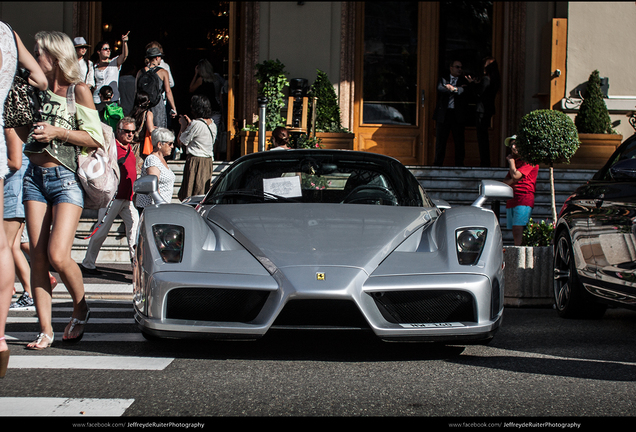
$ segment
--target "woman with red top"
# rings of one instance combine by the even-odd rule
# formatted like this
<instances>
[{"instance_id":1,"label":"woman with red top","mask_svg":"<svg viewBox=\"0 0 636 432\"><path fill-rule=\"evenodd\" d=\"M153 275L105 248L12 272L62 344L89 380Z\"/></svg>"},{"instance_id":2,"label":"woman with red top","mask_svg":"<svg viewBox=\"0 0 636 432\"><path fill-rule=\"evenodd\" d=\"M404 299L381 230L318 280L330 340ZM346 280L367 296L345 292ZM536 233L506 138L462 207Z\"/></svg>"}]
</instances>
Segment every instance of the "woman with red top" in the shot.
<instances>
[{"instance_id":1,"label":"woman with red top","mask_svg":"<svg viewBox=\"0 0 636 432\"><path fill-rule=\"evenodd\" d=\"M528 223L534 206L534 200L539 166L530 164L520 159L518 152L515 145L516 135L505 139L505 145L511 148L511 153L507 157L509 167L509 171L503 182L509 185L513 188L514 194L513 198L507 201L507 228L512 230L514 242L515 246L520 246L522 242L523 230Z\"/></svg>"}]
</instances>

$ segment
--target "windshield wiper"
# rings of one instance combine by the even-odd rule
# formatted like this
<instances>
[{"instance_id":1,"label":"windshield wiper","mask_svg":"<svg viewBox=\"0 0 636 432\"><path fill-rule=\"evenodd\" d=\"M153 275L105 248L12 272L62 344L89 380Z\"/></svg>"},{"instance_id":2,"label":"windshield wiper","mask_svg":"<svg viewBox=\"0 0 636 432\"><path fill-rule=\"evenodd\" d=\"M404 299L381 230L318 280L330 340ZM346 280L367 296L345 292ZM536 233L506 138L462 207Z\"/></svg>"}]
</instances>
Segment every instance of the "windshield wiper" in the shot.
<instances>
[{"instance_id":1,"label":"windshield wiper","mask_svg":"<svg viewBox=\"0 0 636 432\"><path fill-rule=\"evenodd\" d=\"M206 203L214 203L221 198L228 196L235 196L257 198L263 201L261 202L271 201L298 202L298 200L291 198L281 196L260 190L256 189L247 190L243 189L241 190L234 190L226 191L215 194L206 200Z\"/></svg>"}]
</instances>

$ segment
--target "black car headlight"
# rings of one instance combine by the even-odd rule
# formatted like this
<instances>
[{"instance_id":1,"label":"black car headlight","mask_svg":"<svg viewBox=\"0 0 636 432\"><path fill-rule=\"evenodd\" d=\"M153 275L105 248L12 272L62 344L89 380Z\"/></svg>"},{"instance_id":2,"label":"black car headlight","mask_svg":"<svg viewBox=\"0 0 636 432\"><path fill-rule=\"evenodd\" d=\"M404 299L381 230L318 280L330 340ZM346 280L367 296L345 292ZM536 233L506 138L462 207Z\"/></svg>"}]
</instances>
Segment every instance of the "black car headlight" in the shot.
<instances>
[{"instance_id":1,"label":"black car headlight","mask_svg":"<svg viewBox=\"0 0 636 432\"><path fill-rule=\"evenodd\" d=\"M169 263L177 263L181 262L183 256L184 238L184 229L182 226L163 224L159 224L157 225L153 225L153 234L156 246L164 262Z\"/></svg>"},{"instance_id":2,"label":"black car headlight","mask_svg":"<svg viewBox=\"0 0 636 432\"><path fill-rule=\"evenodd\" d=\"M485 228L465 228L456 230L456 245L459 263L463 265L472 265L476 264L483 250L485 243L487 231Z\"/></svg>"}]
</instances>

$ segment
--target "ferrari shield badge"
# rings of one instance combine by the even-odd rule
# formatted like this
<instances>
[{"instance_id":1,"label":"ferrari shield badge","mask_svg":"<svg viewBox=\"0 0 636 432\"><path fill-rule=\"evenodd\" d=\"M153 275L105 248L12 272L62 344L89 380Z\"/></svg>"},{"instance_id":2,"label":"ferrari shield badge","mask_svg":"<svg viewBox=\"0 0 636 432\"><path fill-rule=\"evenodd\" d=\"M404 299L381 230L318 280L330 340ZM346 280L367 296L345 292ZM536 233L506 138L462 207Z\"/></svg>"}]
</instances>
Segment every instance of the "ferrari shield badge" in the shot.
<instances>
[{"instance_id":1,"label":"ferrari shield badge","mask_svg":"<svg viewBox=\"0 0 636 432\"><path fill-rule=\"evenodd\" d=\"M325 273L321 272L317 272L316 275L316 279L319 281L324 281L325 279Z\"/></svg>"}]
</instances>

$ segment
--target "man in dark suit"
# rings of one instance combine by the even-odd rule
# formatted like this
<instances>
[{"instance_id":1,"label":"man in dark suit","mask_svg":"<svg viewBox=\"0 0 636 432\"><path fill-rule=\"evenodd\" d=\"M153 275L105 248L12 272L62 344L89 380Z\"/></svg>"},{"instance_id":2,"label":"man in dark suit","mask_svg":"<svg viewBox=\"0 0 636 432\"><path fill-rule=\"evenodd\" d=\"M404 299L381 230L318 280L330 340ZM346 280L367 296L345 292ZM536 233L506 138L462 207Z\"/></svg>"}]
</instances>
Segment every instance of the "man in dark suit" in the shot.
<instances>
[{"instance_id":1,"label":"man in dark suit","mask_svg":"<svg viewBox=\"0 0 636 432\"><path fill-rule=\"evenodd\" d=\"M433 118L436 122L436 138L434 166L442 166L444 162L447 141L450 134L452 132L455 145L455 166L464 166L465 149L464 132L466 101L466 93L468 86L472 79L462 75L462 64L460 60L451 61L449 74L441 75L437 88L437 103Z\"/></svg>"}]
</instances>

